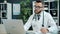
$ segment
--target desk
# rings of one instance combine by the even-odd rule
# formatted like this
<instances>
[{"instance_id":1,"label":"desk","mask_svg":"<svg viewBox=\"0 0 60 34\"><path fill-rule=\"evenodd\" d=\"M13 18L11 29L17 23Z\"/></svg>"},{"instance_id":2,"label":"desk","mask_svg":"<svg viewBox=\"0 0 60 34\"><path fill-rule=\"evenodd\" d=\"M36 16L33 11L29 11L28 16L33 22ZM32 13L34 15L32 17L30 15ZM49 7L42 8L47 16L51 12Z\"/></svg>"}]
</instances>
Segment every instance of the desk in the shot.
<instances>
[{"instance_id":1,"label":"desk","mask_svg":"<svg viewBox=\"0 0 60 34\"><path fill-rule=\"evenodd\" d=\"M34 34L33 31L27 31L27 33L25 34ZM51 33L54 34L60 34L60 33Z\"/></svg>"}]
</instances>

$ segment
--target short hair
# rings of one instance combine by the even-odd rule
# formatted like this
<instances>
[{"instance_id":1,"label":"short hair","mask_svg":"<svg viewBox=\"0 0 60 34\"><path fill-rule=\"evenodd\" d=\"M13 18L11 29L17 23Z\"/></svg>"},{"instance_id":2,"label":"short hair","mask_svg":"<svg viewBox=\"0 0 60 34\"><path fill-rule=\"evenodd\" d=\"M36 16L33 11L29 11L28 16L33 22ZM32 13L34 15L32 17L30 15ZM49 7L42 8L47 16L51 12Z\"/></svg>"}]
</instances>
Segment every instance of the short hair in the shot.
<instances>
[{"instance_id":1,"label":"short hair","mask_svg":"<svg viewBox=\"0 0 60 34\"><path fill-rule=\"evenodd\" d=\"M44 4L42 0L36 0L37 3L41 3Z\"/></svg>"}]
</instances>

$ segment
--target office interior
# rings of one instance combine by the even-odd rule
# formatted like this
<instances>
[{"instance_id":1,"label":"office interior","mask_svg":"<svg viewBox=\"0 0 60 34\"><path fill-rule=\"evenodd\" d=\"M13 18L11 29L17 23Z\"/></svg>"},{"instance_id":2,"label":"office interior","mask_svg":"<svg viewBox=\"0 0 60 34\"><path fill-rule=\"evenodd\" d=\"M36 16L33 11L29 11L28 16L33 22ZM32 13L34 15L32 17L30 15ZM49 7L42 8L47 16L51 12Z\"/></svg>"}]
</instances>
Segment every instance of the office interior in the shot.
<instances>
[{"instance_id":1,"label":"office interior","mask_svg":"<svg viewBox=\"0 0 60 34\"><path fill-rule=\"evenodd\" d=\"M31 15L34 13L34 4L35 0L0 0L0 26L1 28L0 29L3 29L4 31L3 21L7 19L12 19L13 21L13 19L17 20L22 19L23 23L24 24L25 24L30 16ZM52 16L54 20L55 21L59 31L58 30L58 34L60 34L60 17L59 19L60 15L60 0L43 0L44 4L45 9L44 7L44 9L45 11L50 13ZM32 26L31 26L28 32L31 32L32 32L33 28L32 30ZM29 34L31 33L27 33ZM16 8L17 8L17 9L16 10Z\"/></svg>"}]
</instances>

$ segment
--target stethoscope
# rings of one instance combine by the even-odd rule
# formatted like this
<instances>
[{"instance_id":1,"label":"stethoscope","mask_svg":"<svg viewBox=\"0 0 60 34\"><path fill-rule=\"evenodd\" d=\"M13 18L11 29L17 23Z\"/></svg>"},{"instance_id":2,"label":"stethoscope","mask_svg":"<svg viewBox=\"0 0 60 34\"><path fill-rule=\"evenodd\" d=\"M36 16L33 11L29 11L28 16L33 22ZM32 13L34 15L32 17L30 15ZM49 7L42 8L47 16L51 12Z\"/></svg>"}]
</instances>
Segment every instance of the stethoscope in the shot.
<instances>
[{"instance_id":1,"label":"stethoscope","mask_svg":"<svg viewBox=\"0 0 60 34\"><path fill-rule=\"evenodd\" d=\"M44 13L43 11L43 16L42 23L42 27L44 27ZM34 18L36 22L36 13L33 18L33 20Z\"/></svg>"},{"instance_id":2,"label":"stethoscope","mask_svg":"<svg viewBox=\"0 0 60 34\"><path fill-rule=\"evenodd\" d=\"M43 28L44 26L44 11L43 13L43 18L42 23L43 21L42 26Z\"/></svg>"}]
</instances>

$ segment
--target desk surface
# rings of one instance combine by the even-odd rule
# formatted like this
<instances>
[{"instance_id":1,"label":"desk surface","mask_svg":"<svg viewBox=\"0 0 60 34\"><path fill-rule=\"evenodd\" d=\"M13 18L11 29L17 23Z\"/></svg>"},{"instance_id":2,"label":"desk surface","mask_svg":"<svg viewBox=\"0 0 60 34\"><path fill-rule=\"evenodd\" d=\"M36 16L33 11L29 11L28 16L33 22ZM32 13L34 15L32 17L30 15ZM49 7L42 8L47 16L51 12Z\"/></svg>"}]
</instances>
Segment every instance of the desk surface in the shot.
<instances>
[{"instance_id":1,"label":"desk surface","mask_svg":"<svg viewBox=\"0 0 60 34\"><path fill-rule=\"evenodd\" d=\"M25 34L34 34L33 31L29 31ZM58 33L51 33L54 34L60 34L60 32Z\"/></svg>"}]
</instances>

